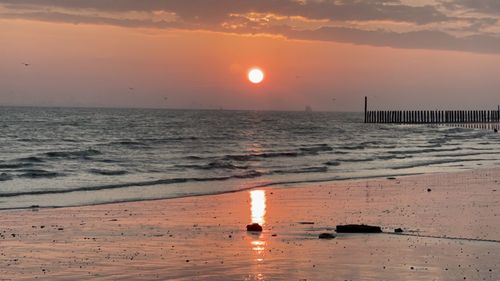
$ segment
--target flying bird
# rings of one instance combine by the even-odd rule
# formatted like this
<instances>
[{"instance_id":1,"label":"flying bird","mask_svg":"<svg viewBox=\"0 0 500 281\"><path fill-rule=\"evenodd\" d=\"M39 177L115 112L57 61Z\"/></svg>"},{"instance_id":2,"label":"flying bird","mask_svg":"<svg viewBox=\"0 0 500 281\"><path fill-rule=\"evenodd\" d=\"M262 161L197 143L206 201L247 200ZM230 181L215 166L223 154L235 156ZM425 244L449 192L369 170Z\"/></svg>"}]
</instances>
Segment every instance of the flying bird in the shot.
<instances>
[{"instance_id":1,"label":"flying bird","mask_svg":"<svg viewBox=\"0 0 500 281\"><path fill-rule=\"evenodd\" d=\"M30 65L29 63L24 63L24 62L20 64L24 65L26 67Z\"/></svg>"}]
</instances>

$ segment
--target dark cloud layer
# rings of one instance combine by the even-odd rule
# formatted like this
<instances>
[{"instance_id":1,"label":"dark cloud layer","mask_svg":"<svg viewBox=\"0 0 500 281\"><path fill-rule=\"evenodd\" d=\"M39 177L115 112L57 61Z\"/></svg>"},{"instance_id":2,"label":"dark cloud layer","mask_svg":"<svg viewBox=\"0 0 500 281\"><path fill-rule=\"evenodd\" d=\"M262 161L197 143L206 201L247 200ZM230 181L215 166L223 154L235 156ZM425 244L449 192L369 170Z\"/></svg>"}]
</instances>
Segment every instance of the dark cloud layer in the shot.
<instances>
[{"instance_id":1,"label":"dark cloud layer","mask_svg":"<svg viewBox=\"0 0 500 281\"><path fill-rule=\"evenodd\" d=\"M400 4L399 1L343 1L339 2L333 1L314 1L302 2L290 0L193 0L186 1L182 0L145 0L141 1L131 0L114 1L110 0L2 0L0 3L9 4L11 8L32 6L47 7L62 7L72 9L93 9L111 12L167 10L175 12L184 19L201 19L207 21L215 22L224 18L230 13L242 13L253 12L272 13L290 16L302 16L312 19L353 20L388 20L413 22L421 24L445 20L448 17L431 6L413 7Z\"/></svg>"},{"instance_id":2,"label":"dark cloud layer","mask_svg":"<svg viewBox=\"0 0 500 281\"><path fill-rule=\"evenodd\" d=\"M451 8L456 9L468 9L479 12L487 14L493 14L498 15L500 12L500 1L496 0L456 0L452 1L447 1L443 3Z\"/></svg>"},{"instance_id":3,"label":"dark cloud layer","mask_svg":"<svg viewBox=\"0 0 500 281\"><path fill-rule=\"evenodd\" d=\"M78 23L108 24L129 27L144 27L190 29L200 29L236 33L267 33L281 35L293 39L332 41L401 48L443 49L485 53L500 53L500 38L498 34L482 33L478 31L486 26L498 24L498 19L490 15L492 11L500 11L500 2L496 0L467 0L443 1L441 5L411 6L396 0L311 1L285 0L194 0L186 1L180 0L146 1L126 0L0 0L0 4L7 10L0 14L0 18L21 18L46 21ZM306 29L300 29L290 24L272 25L252 22L244 16L249 13L270 14L285 17L300 17L305 20L322 20L328 23L334 22L335 26L327 25ZM397 32L380 28L362 29L347 25L342 26L342 22L362 22L385 21L413 25L416 29ZM152 13L156 11L175 12L176 21L153 20L146 18L134 18L120 17L119 13L134 12ZM455 9L474 10L490 16L477 18L472 17L458 18L446 14L446 10ZM444 23L449 24L460 21L469 23L449 30L468 32L460 37L438 27Z\"/></svg>"}]
</instances>

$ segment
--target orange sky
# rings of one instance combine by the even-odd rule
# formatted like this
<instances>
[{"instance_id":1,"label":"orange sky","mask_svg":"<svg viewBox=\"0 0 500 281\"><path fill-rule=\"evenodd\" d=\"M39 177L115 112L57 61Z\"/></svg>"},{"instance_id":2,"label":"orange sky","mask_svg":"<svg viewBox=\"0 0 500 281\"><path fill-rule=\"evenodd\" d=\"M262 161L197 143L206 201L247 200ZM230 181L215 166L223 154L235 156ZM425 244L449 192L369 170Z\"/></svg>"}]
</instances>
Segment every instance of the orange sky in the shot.
<instances>
[{"instance_id":1,"label":"orange sky","mask_svg":"<svg viewBox=\"0 0 500 281\"><path fill-rule=\"evenodd\" d=\"M172 29L117 27L108 25L55 23L16 19L0 19L0 105L87 106L184 108L211 108L276 110L303 110L307 104L318 110L361 111L363 95L368 95L371 105L385 108L389 106L456 107L484 107L500 103L497 92L500 87L500 55L446 50L401 49L330 42L287 39L282 36L260 35L239 35L208 31L195 31ZM261 67L267 74L264 83L255 86L246 80L246 71L253 66ZM22 62L31 63L27 68Z\"/></svg>"}]
</instances>

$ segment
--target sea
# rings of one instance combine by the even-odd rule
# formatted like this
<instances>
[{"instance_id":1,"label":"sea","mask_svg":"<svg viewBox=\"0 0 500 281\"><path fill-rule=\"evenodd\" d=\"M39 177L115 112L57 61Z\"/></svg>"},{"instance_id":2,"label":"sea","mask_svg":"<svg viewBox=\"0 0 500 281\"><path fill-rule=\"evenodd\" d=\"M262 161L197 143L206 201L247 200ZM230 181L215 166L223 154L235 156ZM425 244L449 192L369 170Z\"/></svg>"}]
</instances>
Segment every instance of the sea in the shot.
<instances>
[{"instance_id":1,"label":"sea","mask_svg":"<svg viewBox=\"0 0 500 281\"><path fill-rule=\"evenodd\" d=\"M284 188L314 183L455 171L500 165L500 135L488 129L422 125L364 124L362 113L205 110L69 108L0 107L0 209L9 209L76 206L218 194L262 187L275 187Z\"/></svg>"}]
</instances>

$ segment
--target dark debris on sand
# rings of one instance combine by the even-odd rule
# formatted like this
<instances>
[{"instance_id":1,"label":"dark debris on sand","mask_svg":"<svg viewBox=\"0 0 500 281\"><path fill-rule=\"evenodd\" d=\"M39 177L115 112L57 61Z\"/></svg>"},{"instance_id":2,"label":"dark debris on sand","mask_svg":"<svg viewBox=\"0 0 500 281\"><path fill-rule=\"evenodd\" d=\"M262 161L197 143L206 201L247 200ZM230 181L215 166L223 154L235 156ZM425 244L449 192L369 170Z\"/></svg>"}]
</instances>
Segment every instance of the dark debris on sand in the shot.
<instances>
[{"instance_id":1,"label":"dark debris on sand","mask_svg":"<svg viewBox=\"0 0 500 281\"><path fill-rule=\"evenodd\" d=\"M330 233L322 233L317 237L320 239L331 239L335 238L335 235L334 235Z\"/></svg>"},{"instance_id":2,"label":"dark debris on sand","mask_svg":"<svg viewBox=\"0 0 500 281\"><path fill-rule=\"evenodd\" d=\"M339 233L380 233L382 232L381 227L377 226L373 226L361 224L350 224L348 225L337 225L336 228L336 232Z\"/></svg>"}]
</instances>

